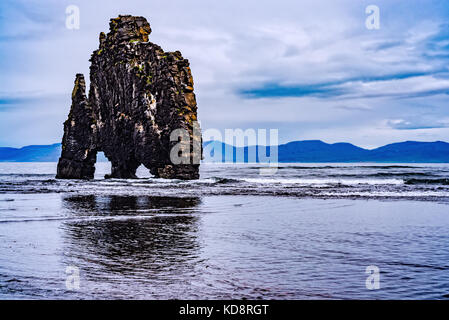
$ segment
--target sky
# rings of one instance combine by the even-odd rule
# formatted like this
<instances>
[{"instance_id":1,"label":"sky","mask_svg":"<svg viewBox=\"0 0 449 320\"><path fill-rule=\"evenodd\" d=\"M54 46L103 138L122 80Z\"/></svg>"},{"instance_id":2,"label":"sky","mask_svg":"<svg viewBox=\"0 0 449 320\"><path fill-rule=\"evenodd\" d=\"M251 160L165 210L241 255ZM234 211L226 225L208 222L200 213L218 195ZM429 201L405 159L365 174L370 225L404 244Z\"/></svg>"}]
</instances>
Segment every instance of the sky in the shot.
<instances>
[{"instance_id":1,"label":"sky","mask_svg":"<svg viewBox=\"0 0 449 320\"><path fill-rule=\"evenodd\" d=\"M75 73L84 73L88 78L90 54L98 47L98 33L108 30L109 20L123 13L147 17L153 31L149 39L167 51L179 50L190 61L194 80L200 121L203 129L260 129L279 129L279 143L297 140L322 140L329 143L348 142L368 149L406 140L425 141L449 140L449 0L417 0L327 0L299 1L229 0L225 1L131 0L123 1L85 0L1 0L0 6L0 146L17 147L34 144L49 144L61 141L64 121L69 111ZM66 7L74 4L80 9L80 29L66 29ZM379 7L380 29L367 29L365 22L368 16L365 11L368 4Z\"/></svg>"}]
</instances>

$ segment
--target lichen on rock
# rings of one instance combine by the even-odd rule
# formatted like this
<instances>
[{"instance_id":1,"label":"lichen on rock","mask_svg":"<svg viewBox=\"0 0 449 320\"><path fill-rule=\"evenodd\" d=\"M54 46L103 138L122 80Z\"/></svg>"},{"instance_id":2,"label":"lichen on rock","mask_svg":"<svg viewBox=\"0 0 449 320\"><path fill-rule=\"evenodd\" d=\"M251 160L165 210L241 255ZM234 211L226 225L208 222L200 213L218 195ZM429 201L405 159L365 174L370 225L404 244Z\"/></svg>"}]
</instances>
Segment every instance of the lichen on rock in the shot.
<instances>
[{"instance_id":1,"label":"lichen on rock","mask_svg":"<svg viewBox=\"0 0 449 320\"><path fill-rule=\"evenodd\" d=\"M120 16L110 21L110 30L108 34L101 33L99 37L100 46L91 56L89 96L85 92L85 83L83 75L77 74L72 97L72 104L69 116L64 125L63 150L58 165L57 178L76 178L89 179L93 178L97 151L102 151L112 164L112 171L109 177L118 178L134 178L136 170L142 163L157 178L199 179L199 163L193 159L200 159L202 150L192 147L200 138L194 136L194 124L197 120L197 109L196 98L193 92L193 80L188 60L183 58L180 52L165 52L157 45L149 42L150 26L144 17ZM173 164L170 158L170 150L178 141L170 141L170 134L177 129L185 129L191 139L188 157L193 161L187 164Z\"/></svg>"}]
</instances>

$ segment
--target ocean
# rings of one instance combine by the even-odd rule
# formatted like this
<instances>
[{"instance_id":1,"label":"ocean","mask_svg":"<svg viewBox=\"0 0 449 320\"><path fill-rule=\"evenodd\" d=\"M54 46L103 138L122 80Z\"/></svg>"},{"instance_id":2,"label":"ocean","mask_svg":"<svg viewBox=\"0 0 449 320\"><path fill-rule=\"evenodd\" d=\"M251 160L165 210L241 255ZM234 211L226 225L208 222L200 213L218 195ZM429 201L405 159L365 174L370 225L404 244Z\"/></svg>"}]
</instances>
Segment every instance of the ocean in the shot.
<instances>
[{"instance_id":1,"label":"ocean","mask_svg":"<svg viewBox=\"0 0 449 320\"><path fill-rule=\"evenodd\" d=\"M200 180L192 181L153 179L145 168L138 168L139 179L130 180L104 179L110 168L108 163L98 163L95 181L55 180L56 163L0 163L0 299L449 299L449 164L281 164L275 173L267 174L262 164L202 164ZM367 268L379 270L376 288L369 287ZM78 286L71 287L67 282L76 273Z\"/></svg>"}]
</instances>

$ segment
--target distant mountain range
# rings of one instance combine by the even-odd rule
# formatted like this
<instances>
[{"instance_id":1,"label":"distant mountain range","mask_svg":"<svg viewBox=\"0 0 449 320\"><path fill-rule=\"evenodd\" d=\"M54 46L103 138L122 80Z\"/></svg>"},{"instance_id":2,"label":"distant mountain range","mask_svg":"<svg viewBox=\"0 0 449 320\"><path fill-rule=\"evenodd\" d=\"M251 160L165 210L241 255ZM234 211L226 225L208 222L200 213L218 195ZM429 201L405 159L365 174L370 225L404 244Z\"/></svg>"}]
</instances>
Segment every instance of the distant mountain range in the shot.
<instances>
[{"instance_id":1,"label":"distant mountain range","mask_svg":"<svg viewBox=\"0 0 449 320\"><path fill-rule=\"evenodd\" d=\"M36 145L28 146L18 149L19 148L0 147L0 161L5 162L51 162L58 161L59 157L61 153L61 143L49 145Z\"/></svg>"},{"instance_id":2,"label":"distant mountain range","mask_svg":"<svg viewBox=\"0 0 449 320\"><path fill-rule=\"evenodd\" d=\"M27 146L20 148L0 147L0 162L57 162L61 154L61 144L59 143L49 145L35 145ZM102 155L98 157L98 161L103 162L108 160Z\"/></svg>"},{"instance_id":3,"label":"distant mountain range","mask_svg":"<svg viewBox=\"0 0 449 320\"><path fill-rule=\"evenodd\" d=\"M349 143L338 143L330 144L317 140L309 140L307 141L296 141L285 144L279 145L278 150L278 161L282 163L332 162L357 162L412 163L449 163L449 143L439 141L435 142L416 142L410 141L390 144L382 147L371 150L364 149L353 145ZM204 156L206 161L213 161L214 157L224 159L229 162L235 162L237 157L242 163L241 158L236 156L239 153L244 155L244 162L248 162L248 155L256 155L258 163L259 159L256 146L242 147L233 147L217 141L204 142ZM225 151L226 147L233 152ZM266 153L269 154L268 147ZM222 153L217 156L217 152Z\"/></svg>"},{"instance_id":4,"label":"distant mountain range","mask_svg":"<svg viewBox=\"0 0 449 320\"><path fill-rule=\"evenodd\" d=\"M338 143L330 144L317 140L310 140L306 141L296 141L280 145L278 149L278 159L280 163L295 162L362 162L407 163L449 163L449 143L439 141L435 142L418 142L410 141L391 144L371 150L361 148L348 143ZM0 148L0 162L57 162L61 153L61 144L27 146L22 148ZM244 154L244 162L248 162L248 154L254 154L258 163L257 146L241 147L233 147L218 141L209 141L204 143L204 157L206 162L212 162L219 158L232 163L237 159L241 161L237 154ZM100 153L98 161L103 162L108 160ZM233 152L224 152L231 149Z\"/></svg>"}]
</instances>

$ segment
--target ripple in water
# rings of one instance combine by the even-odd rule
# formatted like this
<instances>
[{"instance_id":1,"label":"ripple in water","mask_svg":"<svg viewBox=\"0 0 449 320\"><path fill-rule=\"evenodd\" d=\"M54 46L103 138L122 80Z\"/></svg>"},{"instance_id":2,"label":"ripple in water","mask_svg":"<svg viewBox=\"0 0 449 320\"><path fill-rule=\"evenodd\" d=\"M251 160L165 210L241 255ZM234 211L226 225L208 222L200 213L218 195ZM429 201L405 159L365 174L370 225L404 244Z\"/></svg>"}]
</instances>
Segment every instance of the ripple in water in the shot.
<instances>
[{"instance_id":1,"label":"ripple in water","mask_svg":"<svg viewBox=\"0 0 449 320\"><path fill-rule=\"evenodd\" d=\"M444 182L449 173L448 167L443 165L284 165L275 176L258 176L260 165L203 165L202 179L193 182L174 180L153 179L141 169L139 180L105 180L100 177L108 168L100 168L95 181L60 181L53 178L54 164L0 164L0 298L31 299L238 299L444 299L449 293L448 187ZM371 265L378 266L381 272L381 290L367 290L365 268ZM80 291L71 291L65 287L67 265L80 269ZM420 179L419 183L407 183L408 179Z\"/></svg>"}]
</instances>

